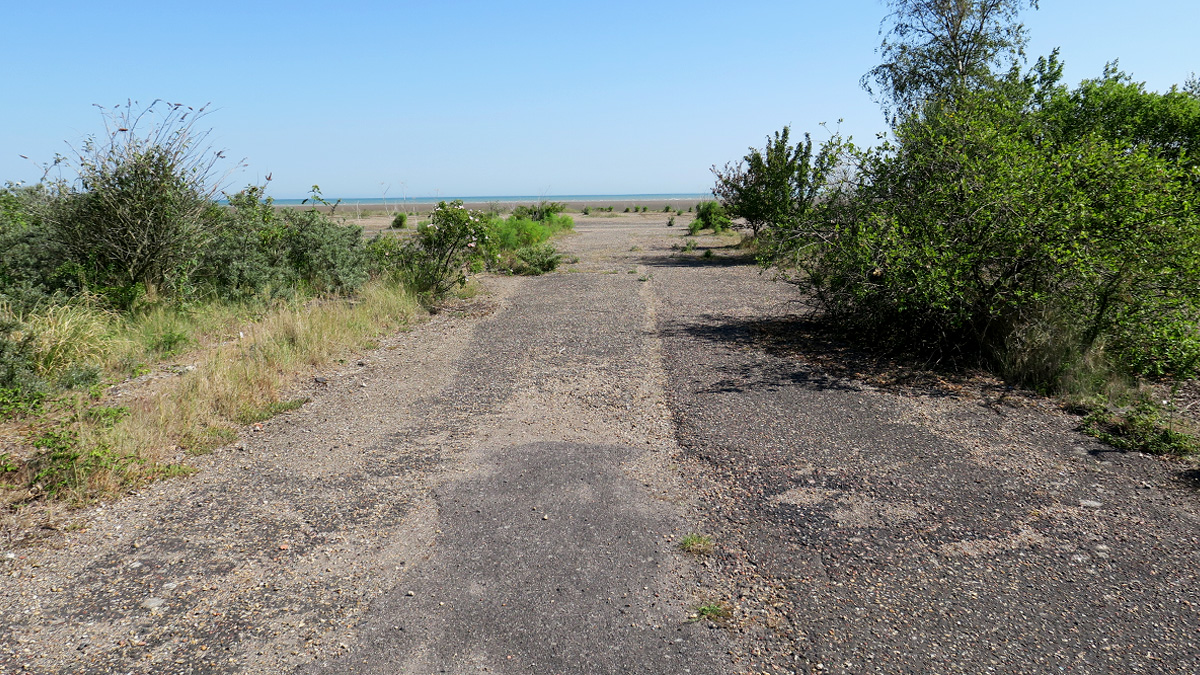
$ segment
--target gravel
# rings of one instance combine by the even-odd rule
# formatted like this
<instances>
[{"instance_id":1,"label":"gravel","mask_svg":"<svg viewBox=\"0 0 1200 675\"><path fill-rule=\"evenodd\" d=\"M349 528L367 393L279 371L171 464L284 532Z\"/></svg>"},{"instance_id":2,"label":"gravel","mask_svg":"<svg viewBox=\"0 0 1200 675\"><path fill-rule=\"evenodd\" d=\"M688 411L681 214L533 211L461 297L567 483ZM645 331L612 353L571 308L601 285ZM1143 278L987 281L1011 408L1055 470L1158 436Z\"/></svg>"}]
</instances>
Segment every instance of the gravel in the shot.
<instances>
[{"instance_id":1,"label":"gravel","mask_svg":"<svg viewBox=\"0 0 1200 675\"><path fill-rule=\"evenodd\" d=\"M680 229L649 215L583 218L562 247L579 261L540 278L484 278L487 293L443 312L309 383L311 403L273 419L195 465L201 471L74 514L82 526L0 553L0 673L616 672L707 673L1200 673L1200 505L1193 466L1111 449L1073 431L1079 420L1036 397L977 373L946 373L863 354L820 331L791 287L748 265L729 237L701 237L696 251L682 252ZM684 554L677 543L692 532L715 539L711 555ZM699 620L701 604L729 608L728 619Z\"/></svg>"}]
</instances>

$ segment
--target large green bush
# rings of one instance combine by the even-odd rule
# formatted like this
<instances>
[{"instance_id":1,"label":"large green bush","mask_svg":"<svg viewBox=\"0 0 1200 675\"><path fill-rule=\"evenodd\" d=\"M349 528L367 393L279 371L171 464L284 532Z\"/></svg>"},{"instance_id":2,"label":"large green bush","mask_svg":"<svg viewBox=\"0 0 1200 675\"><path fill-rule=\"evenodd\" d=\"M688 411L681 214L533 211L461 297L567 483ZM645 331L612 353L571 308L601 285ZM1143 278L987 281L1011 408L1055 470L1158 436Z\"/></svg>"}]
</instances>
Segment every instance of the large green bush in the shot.
<instances>
[{"instance_id":1,"label":"large green bush","mask_svg":"<svg viewBox=\"0 0 1200 675\"><path fill-rule=\"evenodd\" d=\"M65 250L38 214L43 211L48 195L42 186L10 186L0 190L0 270L0 294L12 308L22 311L77 293L81 290L76 266L71 263Z\"/></svg>"},{"instance_id":2,"label":"large green bush","mask_svg":"<svg viewBox=\"0 0 1200 675\"><path fill-rule=\"evenodd\" d=\"M1123 132L1129 120L1109 115L1092 126L1064 125L1060 101L1088 100L1090 85L1070 92L1055 83L1056 64L1043 60L1036 75L1004 88L931 104L895 127L896 142L863 151L837 139L832 145L852 179L826 187L817 207L803 225L774 233L774 262L803 271L797 279L842 325L942 354L986 358L1017 379L1049 387L1085 357L1099 355L1121 369L1144 374L1190 376L1200 367L1200 221L1195 210L1200 175L1175 148L1189 140L1146 142Z\"/></svg>"},{"instance_id":3,"label":"large green bush","mask_svg":"<svg viewBox=\"0 0 1200 675\"><path fill-rule=\"evenodd\" d=\"M54 237L78 268L87 287L108 297L115 304L126 308L150 290L172 294L185 289L202 247L212 235L212 201L219 187L214 168L224 156L204 145L205 134L196 130L195 123L204 116L204 109L195 110L181 105L156 101L144 110L135 110L134 103L106 114L106 135L89 138L69 162L77 175L74 180L54 183L44 216Z\"/></svg>"},{"instance_id":4,"label":"large green bush","mask_svg":"<svg viewBox=\"0 0 1200 675\"><path fill-rule=\"evenodd\" d=\"M196 283L206 285L219 296L231 299L326 292L344 293L356 290L368 277L367 253L363 245L361 227L339 225L317 210L275 209L272 199L264 196L262 188L253 186L229 198L229 207L221 215L212 238L201 251L198 266L193 276Z\"/></svg>"},{"instance_id":5,"label":"large green bush","mask_svg":"<svg viewBox=\"0 0 1200 675\"><path fill-rule=\"evenodd\" d=\"M715 235L728 230L732 227L732 221L725 209L720 202L712 201L705 201L696 206L696 217L689 225L689 233L694 235L705 229L711 229Z\"/></svg>"},{"instance_id":6,"label":"large green bush","mask_svg":"<svg viewBox=\"0 0 1200 675\"><path fill-rule=\"evenodd\" d=\"M748 153L740 162L727 164L722 170L712 167L717 180L713 191L730 217L743 219L756 237L762 227L785 226L804 216L811 207L831 159L827 153L820 153L814 158L811 138L806 134L804 141L793 146L789 141L790 128L786 126L781 131L768 138L764 149L750 148ZM708 212L701 211L700 219L710 219Z\"/></svg>"},{"instance_id":7,"label":"large green bush","mask_svg":"<svg viewBox=\"0 0 1200 675\"><path fill-rule=\"evenodd\" d=\"M442 298L455 288L465 283L467 270L473 260L482 259L489 247L487 217L482 213L466 209L461 199L450 203L440 202L430 215L430 223L418 226L416 234L408 243L399 261L409 282L415 291L433 300Z\"/></svg>"}]
</instances>

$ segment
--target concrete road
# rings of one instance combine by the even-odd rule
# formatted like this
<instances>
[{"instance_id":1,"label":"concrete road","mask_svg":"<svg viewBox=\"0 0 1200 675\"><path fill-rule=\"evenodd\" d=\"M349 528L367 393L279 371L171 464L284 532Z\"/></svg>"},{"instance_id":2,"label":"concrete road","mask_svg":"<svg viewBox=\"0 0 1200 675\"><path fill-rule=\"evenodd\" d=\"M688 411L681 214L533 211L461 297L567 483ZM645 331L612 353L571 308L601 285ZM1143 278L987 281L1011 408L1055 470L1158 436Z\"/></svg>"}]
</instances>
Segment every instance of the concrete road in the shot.
<instances>
[{"instance_id":1,"label":"concrete road","mask_svg":"<svg viewBox=\"0 0 1200 675\"><path fill-rule=\"evenodd\" d=\"M1193 468L1155 458L1114 452L1071 430L1078 421L1039 400L978 376L953 377L872 358L830 339L812 324L792 288L746 264L728 238L702 238L695 251L658 215L582 218L562 247L579 260L546 277L485 279L488 293L360 356L311 391L313 402L199 462L201 472L83 512L89 527L0 562L0 675L12 673L1200 673L1200 502ZM678 544L694 532L716 541L710 554L684 553ZM700 606L728 617L699 617Z\"/></svg>"}]
</instances>

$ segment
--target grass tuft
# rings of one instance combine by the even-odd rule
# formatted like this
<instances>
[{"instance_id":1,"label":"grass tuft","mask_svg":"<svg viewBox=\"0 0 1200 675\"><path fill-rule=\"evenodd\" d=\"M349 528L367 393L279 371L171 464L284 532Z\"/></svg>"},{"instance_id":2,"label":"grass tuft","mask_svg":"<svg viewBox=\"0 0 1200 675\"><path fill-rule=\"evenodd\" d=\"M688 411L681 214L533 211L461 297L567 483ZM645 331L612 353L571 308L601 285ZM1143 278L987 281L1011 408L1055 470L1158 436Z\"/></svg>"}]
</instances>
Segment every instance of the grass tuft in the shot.
<instances>
[{"instance_id":1,"label":"grass tuft","mask_svg":"<svg viewBox=\"0 0 1200 675\"><path fill-rule=\"evenodd\" d=\"M714 551L715 543L711 537L706 535L693 533L687 535L682 538L679 545L680 549L686 552L698 555L709 555Z\"/></svg>"},{"instance_id":2,"label":"grass tuft","mask_svg":"<svg viewBox=\"0 0 1200 675\"><path fill-rule=\"evenodd\" d=\"M688 622L697 622L703 620L708 620L716 623L720 623L732 617L732 611L729 605L724 602L708 602L695 607L691 616Z\"/></svg>"}]
</instances>

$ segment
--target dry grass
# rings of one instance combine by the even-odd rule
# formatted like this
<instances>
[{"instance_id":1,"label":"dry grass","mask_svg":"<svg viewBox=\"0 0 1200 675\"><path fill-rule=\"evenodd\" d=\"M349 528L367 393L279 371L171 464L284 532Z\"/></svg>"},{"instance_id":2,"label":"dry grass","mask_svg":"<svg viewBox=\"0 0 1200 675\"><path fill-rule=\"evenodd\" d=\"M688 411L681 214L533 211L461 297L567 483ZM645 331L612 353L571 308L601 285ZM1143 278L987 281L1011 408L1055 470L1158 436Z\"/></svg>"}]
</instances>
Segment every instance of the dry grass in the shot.
<instances>
[{"instance_id":1,"label":"dry grass","mask_svg":"<svg viewBox=\"0 0 1200 675\"><path fill-rule=\"evenodd\" d=\"M373 346L374 340L410 322L421 311L414 297L394 286L376 282L364 288L354 300L332 300L278 309L241 331L242 338L203 351L194 370L183 375L164 390L136 401L128 418L112 428L113 447L159 461L179 448L192 453L206 452L230 439L236 428L296 405L283 397L287 390L303 373L319 369L341 354Z\"/></svg>"},{"instance_id":2,"label":"dry grass","mask_svg":"<svg viewBox=\"0 0 1200 675\"><path fill-rule=\"evenodd\" d=\"M27 501L46 493L75 502L112 494L149 479L189 472L178 463L184 454L201 454L234 440L240 427L299 406L303 401L287 395L303 377L319 371L339 356L375 345L378 339L411 322L422 310L414 297L402 287L380 281L368 284L352 299L331 299L277 307L255 320L239 324L236 309L218 306L184 319L165 310L144 316L103 339L80 340L82 344L105 345L87 357L106 357L110 367L133 358L145 346L146 335L175 335L170 342L192 345L190 350L178 353L179 361L195 366L178 376L154 378L140 386L125 385L126 395L118 401L98 401L81 392L59 400L52 410L38 419L21 421L26 439L20 470L0 474L0 484L7 483L2 502ZM51 335L47 358L56 364L72 335L95 335L95 327L85 318L102 316L89 308L81 319L68 311L47 318L38 335Z\"/></svg>"}]
</instances>

